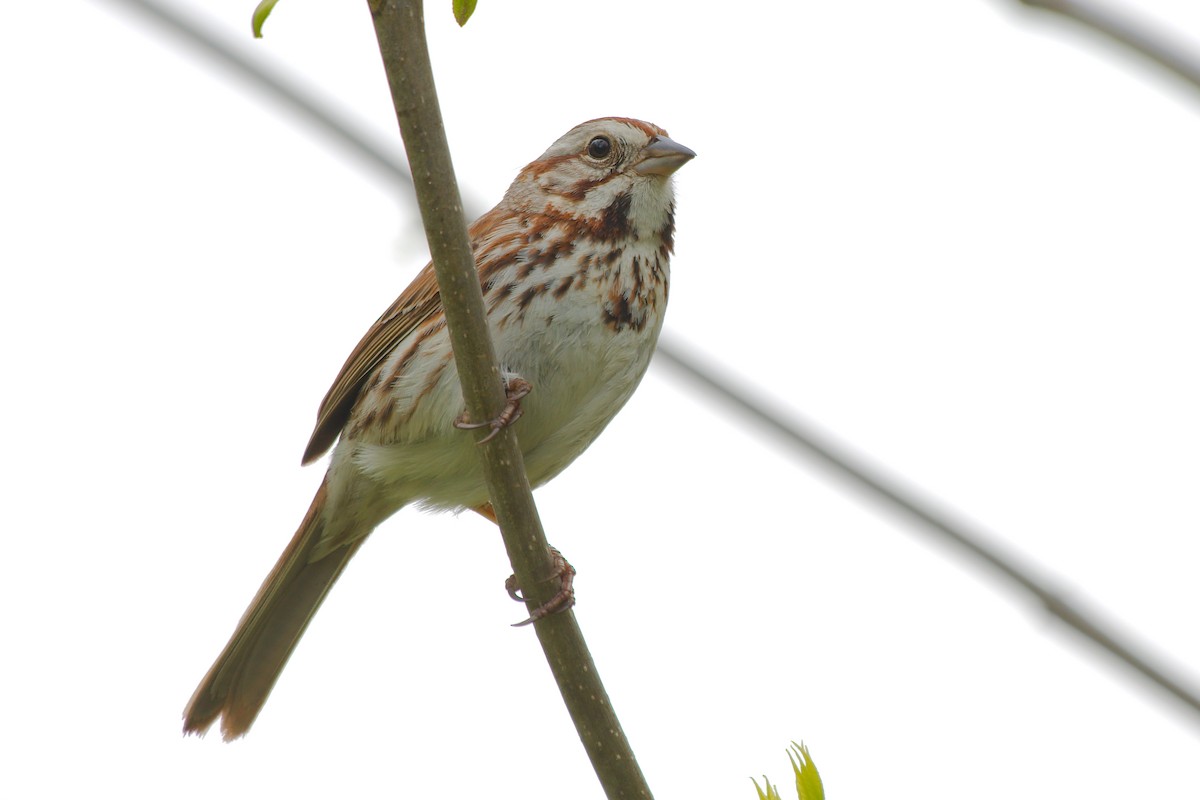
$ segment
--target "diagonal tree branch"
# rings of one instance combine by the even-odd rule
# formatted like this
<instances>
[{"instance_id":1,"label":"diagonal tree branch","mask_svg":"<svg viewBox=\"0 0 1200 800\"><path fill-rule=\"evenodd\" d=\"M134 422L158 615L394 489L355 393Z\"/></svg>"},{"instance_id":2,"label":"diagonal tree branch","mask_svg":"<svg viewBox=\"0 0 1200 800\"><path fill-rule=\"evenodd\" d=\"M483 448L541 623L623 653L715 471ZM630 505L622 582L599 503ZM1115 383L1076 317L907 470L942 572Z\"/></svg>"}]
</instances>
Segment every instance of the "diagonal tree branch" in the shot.
<instances>
[{"instance_id":1,"label":"diagonal tree branch","mask_svg":"<svg viewBox=\"0 0 1200 800\"><path fill-rule=\"evenodd\" d=\"M475 420L495 419L505 404L502 382L488 328L482 295L442 121L426 41L421 0L373 0L369 2L434 264L468 414ZM573 615L570 611L540 619L534 627L574 723L608 798L651 798L650 792L605 691ZM533 608L550 599L558 588L542 578L553 573L548 548L531 494L515 429L507 428L480 447L486 482L513 569Z\"/></svg>"},{"instance_id":2,"label":"diagonal tree branch","mask_svg":"<svg viewBox=\"0 0 1200 800\"><path fill-rule=\"evenodd\" d=\"M1060 14L1103 34L1154 61L1200 89L1200 59L1195 56L1187 46L1172 41L1165 31L1156 29L1132 16L1107 9L1097 4L1075 0L1017 0L1023 5Z\"/></svg>"},{"instance_id":3,"label":"diagonal tree branch","mask_svg":"<svg viewBox=\"0 0 1200 800\"><path fill-rule=\"evenodd\" d=\"M117 0L117 4L134 9L146 19L156 22L201 51L213 62L224 66L246 82L282 104L310 124L324 132L364 161L370 170L384 175L402 186L411 187L411 178L400 162L383 147L373 142L367 130L354 124L336 111L332 105L304 88L303 84L274 69L262 59L249 56L225 37L193 16L184 13L176 5L152 0Z\"/></svg>"},{"instance_id":4,"label":"diagonal tree branch","mask_svg":"<svg viewBox=\"0 0 1200 800\"><path fill-rule=\"evenodd\" d=\"M1005 577L1009 582L1030 594L1052 615L1144 676L1194 712L1200 712L1200 694L1146 654L1146 647L1118 634L1115 625L1101 618L1096 612L1070 600L1064 592L1055 588L1049 579L998 546L992 536L923 499L881 469L852 454L845 445L818 431L813 426L794 419L789 421L746 394L729 387L737 385L729 377L705 367L698 358L675 346L667 348L659 345L658 359L753 421L770 431L776 440L806 454L836 474L863 489L892 510L912 520L940 541L951 545Z\"/></svg>"}]
</instances>

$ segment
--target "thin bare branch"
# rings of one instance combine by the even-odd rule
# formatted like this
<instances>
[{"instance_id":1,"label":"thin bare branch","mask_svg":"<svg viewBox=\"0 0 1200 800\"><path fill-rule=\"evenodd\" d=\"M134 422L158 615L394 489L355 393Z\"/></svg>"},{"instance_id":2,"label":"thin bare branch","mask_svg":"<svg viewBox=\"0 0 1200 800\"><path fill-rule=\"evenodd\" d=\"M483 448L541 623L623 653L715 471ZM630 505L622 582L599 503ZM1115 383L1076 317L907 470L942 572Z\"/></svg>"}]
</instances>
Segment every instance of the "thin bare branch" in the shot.
<instances>
[{"instance_id":1,"label":"thin bare branch","mask_svg":"<svg viewBox=\"0 0 1200 800\"><path fill-rule=\"evenodd\" d=\"M1076 0L1017 0L1023 5L1063 15L1103 34L1154 61L1200 89L1200 60L1187 46L1173 40L1167 31L1155 27L1126 13L1118 12L1095 3L1083 2Z\"/></svg>"},{"instance_id":2,"label":"thin bare branch","mask_svg":"<svg viewBox=\"0 0 1200 800\"><path fill-rule=\"evenodd\" d=\"M272 67L266 59L253 57L220 33L198 19L183 13L174 5L153 0L110 0L136 11L142 18L151 20L196 48L213 62L224 66L250 85L287 108L306 122L321 130L342 146L365 162L370 171L381 174L404 188L406 197L411 198L412 179L399 158L374 141L366 129L353 123L333 105L307 90L301 82L292 79Z\"/></svg>"},{"instance_id":3,"label":"thin bare branch","mask_svg":"<svg viewBox=\"0 0 1200 800\"><path fill-rule=\"evenodd\" d=\"M475 420L495 419L505 405L503 385L487 323L483 299L438 103L426 41L422 0L369 0L372 15L430 247L468 414ZM573 614L569 611L541 618L534 626L569 712L608 798L648 798L652 796L606 693ZM550 600L559 587L544 578L554 572L550 553L532 497L515 428L505 428L481 444L480 451L491 500L514 571L532 610Z\"/></svg>"},{"instance_id":4,"label":"thin bare branch","mask_svg":"<svg viewBox=\"0 0 1200 800\"><path fill-rule=\"evenodd\" d=\"M1200 695L1145 655L1147 649L1124 638L1094 610L1085 610L1052 586L1050 581L1013 555L1005 553L990 534L920 498L916 491L905 487L883 470L852 454L846 446L817 430L815 426L794 419L785 422L782 414L767 408L765 404L734 388L737 384L734 379L702 364L699 358L686 354L681 348L659 344L657 362L666 364L745 416L771 432L773 441L785 443L792 450L805 453L900 514L920 523L917 527L934 534L942 541L953 545L997 572L1033 596L1051 614L1143 675L1195 712L1200 712Z\"/></svg>"}]
</instances>

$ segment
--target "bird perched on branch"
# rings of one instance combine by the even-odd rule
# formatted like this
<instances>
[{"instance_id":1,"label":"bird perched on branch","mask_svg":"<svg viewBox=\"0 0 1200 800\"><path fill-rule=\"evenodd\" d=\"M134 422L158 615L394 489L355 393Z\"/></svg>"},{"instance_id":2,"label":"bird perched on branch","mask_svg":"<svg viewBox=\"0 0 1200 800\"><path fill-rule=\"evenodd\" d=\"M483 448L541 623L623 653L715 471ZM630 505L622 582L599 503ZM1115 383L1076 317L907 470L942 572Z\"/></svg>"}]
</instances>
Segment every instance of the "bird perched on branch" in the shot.
<instances>
[{"instance_id":1,"label":"bird perched on branch","mask_svg":"<svg viewBox=\"0 0 1200 800\"><path fill-rule=\"evenodd\" d=\"M504 376L509 403L497 425L520 419L518 437L530 483L536 487L555 477L593 442L633 393L648 366L658 338L667 301L674 226L673 173L695 155L655 125L627 118L603 118L577 125L521 171L498 205L469 228L492 337ZM243 735L253 723L299 638L344 567L375 527L408 503L436 509L473 509L493 518L474 437L464 432L463 399L434 272L429 264L375 323L352 352L319 408L317 424L302 459L306 465L334 448L328 470L303 521L184 711L184 732L205 732L219 717L226 740Z\"/></svg>"}]
</instances>

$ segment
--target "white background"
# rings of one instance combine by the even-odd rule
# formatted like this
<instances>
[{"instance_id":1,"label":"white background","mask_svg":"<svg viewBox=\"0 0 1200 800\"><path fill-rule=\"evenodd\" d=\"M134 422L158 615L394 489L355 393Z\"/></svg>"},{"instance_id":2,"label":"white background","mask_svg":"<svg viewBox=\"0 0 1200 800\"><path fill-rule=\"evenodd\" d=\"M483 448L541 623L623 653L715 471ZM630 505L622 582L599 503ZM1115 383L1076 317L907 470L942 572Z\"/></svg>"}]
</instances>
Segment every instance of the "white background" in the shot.
<instances>
[{"instance_id":1,"label":"white background","mask_svg":"<svg viewBox=\"0 0 1200 800\"><path fill-rule=\"evenodd\" d=\"M352 345L424 262L411 207L384 179L162 30L113 1L8 4L0 26L0 323L5 431L0 794L13 797L602 797L530 631L508 628L523 612L501 590L509 569L496 531L478 517L400 512L372 538L319 613L249 737L233 745L179 736L181 709L306 509L323 467L298 467L319 401ZM994 535L996 541L1111 618L1197 684L1200 536L1199 241L1200 99L1192 88L1077 26L997 0L758 4L504 2L486 0L463 31L440 0L426 10L444 112L463 190L483 209L555 138L581 120L616 113L655 121L700 155L678 174L678 227L668 335L725 367L740 385L812 420ZM652 369L639 393L591 451L537 498L549 536L580 568L578 618L657 797L753 798L748 776L767 773L791 796L784 747L805 740L833 798L1197 797L1197 717L1042 614L1034 604L812 464L788 454L665 370ZM284 0L258 43L248 37L251 0L181 3L252 53L304 78L394 149L399 139L365 2ZM1138 9L1200 48L1200 6L1187 0L1139 0Z\"/></svg>"}]
</instances>

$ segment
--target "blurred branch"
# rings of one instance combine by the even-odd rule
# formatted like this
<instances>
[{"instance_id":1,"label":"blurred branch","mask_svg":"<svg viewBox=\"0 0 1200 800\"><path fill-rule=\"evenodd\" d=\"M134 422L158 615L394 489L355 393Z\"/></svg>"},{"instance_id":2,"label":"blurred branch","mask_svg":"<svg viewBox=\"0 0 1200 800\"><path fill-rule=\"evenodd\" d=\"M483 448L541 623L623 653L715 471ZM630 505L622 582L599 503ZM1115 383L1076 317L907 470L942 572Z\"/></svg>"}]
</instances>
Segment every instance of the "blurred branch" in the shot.
<instances>
[{"instance_id":1,"label":"blurred branch","mask_svg":"<svg viewBox=\"0 0 1200 800\"><path fill-rule=\"evenodd\" d=\"M1196 712L1200 712L1200 695L1168 675L1164 669L1142 654L1143 648L1121 639L1095 612L1085 610L1071 602L1045 579L989 541L992 537L919 498L915 492L902 486L882 470L855 456L846 447L809 424L793 420L785 422L780 414L768 409L765 404L736 389L738 380L705 366L698 359L667 343L659 343L657 363L665 363L691 381L770 432L774 441L782 441L790 450L803 452L868 493L888 507L917 522L924 528L988 566L1035 597L1048 612L1136 670Z\"/></svg>"},{"instance_id":2,"label":"blurred branch","mask_svg":"<svg viewBox=\"0 0 1200 800\"><path fill-rule=\"evenodd\" d=\"M1141 54L1173 72L1200 90L1200 58L1195 57L1186 45L1171 40L1165 30L1154 28L1128 15L1105 8L1098 4L1073 0L1017 0L1023 5L1063 15L1099 32Z\"/></svg>"},{"instance_id":3,"label":"blurred branch","mask_svg":"<svg viewBox=\"0 0 1200 800\"><path fill-rule=\"evenodd\" d=\"M171 4L147 0L108 0L137 12L141 18L152 20L200 51L212 61L223 65L250 84L329 136L339 144L364 161L371 171L378 172L406 189L404 194L407 201L412 199L412 180L399 159L384 147L373 143L367 130L354 125L332 105L323 101L297 81L292 80L276 70L263 59L248 56L225 35L200 21L181 12Z\"/></svg>"},{"instance_id":4,"label":"blurred branch","mask_svg":"<svg viewBox=\"0 0 1200 800\"><path fill-rule=\"evenodd\" d=\"M1038 599L1048 611L1148 678L1194 711L1200 712L1200 696L1174 679L1137 648L1114 635L1095 616L1071 604L1022 565L998 551L980 532L935 510L849 452L808 425L784 421L762 403L735 389L737 381L703 365L666 339L659 344L656 364L670 366L782 438L791 448L821 462L897 510L993 568ZM1063 13L1100 30L1159 61L1199 86L1197 65L1144 30L1110 14L1083 10L1080 3L1050 0L1018 0L1027 5ZM207 54L223 60L231 50L208 31L175 27L188 24L150 0L116 0L168 22L168 27L195 43ZM370 157L388 161L387 172L409 186L411 182L402 165L391 156L375 150ZM254 77L252 83L271 92L286 91L291 82ZM320 104L305 106L288 98L287 106L301 110L303 118L331 112L320 110ZM320 119L321 129L338 131L340 136L356 136L347 125ZM259 70L258 65L238 57L237 70ZM352 146L365 152L374 150L364 139L356 139ZM1163 59L1153 53L1167 54Z\"/></svg>"}]
</instances>

